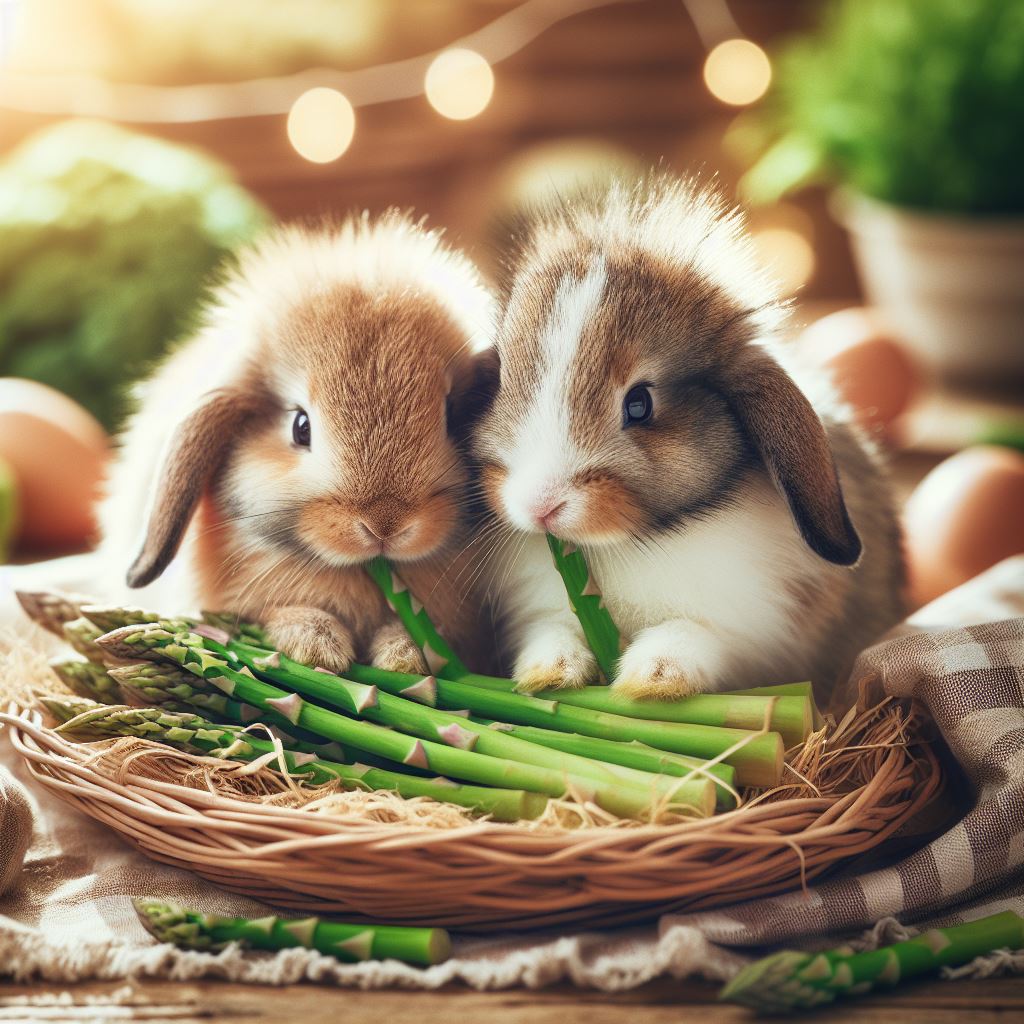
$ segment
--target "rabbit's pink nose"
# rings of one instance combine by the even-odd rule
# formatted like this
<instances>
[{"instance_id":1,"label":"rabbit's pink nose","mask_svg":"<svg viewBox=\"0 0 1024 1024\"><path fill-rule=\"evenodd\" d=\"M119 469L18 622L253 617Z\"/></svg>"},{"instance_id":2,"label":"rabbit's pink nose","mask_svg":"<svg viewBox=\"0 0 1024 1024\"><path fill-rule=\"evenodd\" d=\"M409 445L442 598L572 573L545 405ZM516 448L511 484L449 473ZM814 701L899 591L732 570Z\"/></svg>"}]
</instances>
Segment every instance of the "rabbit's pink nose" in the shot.
<instances>
[{"instance_id":1,"label":"rabbit's pink nose","mask_svg":"<svg viewBox=\"0 0 1024 1024\"><path fill-rule=\"evenodd\" d=\"M407 533L412 529L414 524L408 523L382 524L365 519L361 519L358 524L370 537L382 543L399 537Z\"/></svg>"},{"instance_id":2,"label":"rabbit's pink nose","mask_svg":"<svg viewBox=\"0 0 1024 1024\"><path fill-rule=\"evenodd\" d=\"M546 532L550 532L553 522L561 512L565 509L567 502L561 499L555 499L535 506L531 510L532 518L537 526Z\"/></svg>"}]
</instances>

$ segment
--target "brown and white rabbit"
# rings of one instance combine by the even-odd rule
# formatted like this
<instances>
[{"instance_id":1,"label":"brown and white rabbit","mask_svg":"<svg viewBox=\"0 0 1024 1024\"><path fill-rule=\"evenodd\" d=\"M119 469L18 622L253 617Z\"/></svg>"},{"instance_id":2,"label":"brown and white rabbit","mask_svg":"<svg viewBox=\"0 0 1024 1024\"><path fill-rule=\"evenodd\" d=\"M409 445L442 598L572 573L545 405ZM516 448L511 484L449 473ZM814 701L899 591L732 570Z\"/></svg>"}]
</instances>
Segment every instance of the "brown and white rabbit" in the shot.
<instances>
[{"instance_id":1,"label":"brown and white rabbit","mask_svg":"<svg viewBox=\"0 0 1024 1024\"><path fill-rule=\"evenodd\" d=\"M899 533L885 476L874 452L823 382L786 360L778 336L783 312L772 284L756 267L741 220L708 191L664 177L574 203L538 218L520 240L496 334L501 381L494 403L476 430L475 445L488 502L505 523L526 535L517 558L496 563L491 587L508 629L515 674L524 688L572 687L595 681L597 671L544 543L545 530L581 546L625 643L614 685L628 697L671 697L806 677L828 688L866 644L900 618L902 574Z\"/></svg>"},{"instance_id":2,"label":"brown and white rabbit","mask_svg":"<svg viewBox=\"0 0 1024 1024\"><path fill-rule=\"evenodd\" d=\"M470 261L405 217L393 212L374 222L363 216L332 229L282 228L242 254L237 269L217 292L198 333L175 352L137 392L138 411L127 427L102 511L104 557L135 589L153 583L175 559L157 606L221 608L264 623L279 648L303 661L338 671L357 656L394 669L420 670L423 660L359 565L382 553L396 563L456 644L470 649L479 636L473 606L438 581L467 544L467 464L462 453L483 362L474 354L488 343L493 320L492 298Z\"/></svg>"}]
</instances>

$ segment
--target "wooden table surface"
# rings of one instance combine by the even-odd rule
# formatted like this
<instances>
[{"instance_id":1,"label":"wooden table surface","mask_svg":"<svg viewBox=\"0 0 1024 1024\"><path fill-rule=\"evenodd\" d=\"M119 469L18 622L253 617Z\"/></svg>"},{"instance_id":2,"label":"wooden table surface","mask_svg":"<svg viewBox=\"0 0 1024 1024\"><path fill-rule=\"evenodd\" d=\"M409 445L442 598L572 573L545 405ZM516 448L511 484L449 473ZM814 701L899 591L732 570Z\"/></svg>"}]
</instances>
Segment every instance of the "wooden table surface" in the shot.
<instances>
[{"instance_id":1,"label":"wooden table surface","mask_svg":"<svg viewBox=\"0 0 1024 1024\"><path fill-rule=\"evenodd\" d=\"M614 994L580 990L562 985L536 991L522 990L480 993L456 986L432 993L394 991L366 992L304 984L277 989L212 981L200 982L91 983L73 986L36 985L26 986L0 985L0 1021L18 1020L59 1022L125 1020L278 1024L315 1024L321 1022L390 1024L400 1020L413 1024L448 1024L457 1020L472 1024L627 1024L676 1024L690 1020L706 1024L733 1024L754 1019L745 1009L717 1004L715 987L699 982L663 979L630 992ZM927 982L836 1006L803 1019L888 1024L944 1024L1024 1021L1024 979L999 978L982 981Z\"/></svg>"}]
</instances>

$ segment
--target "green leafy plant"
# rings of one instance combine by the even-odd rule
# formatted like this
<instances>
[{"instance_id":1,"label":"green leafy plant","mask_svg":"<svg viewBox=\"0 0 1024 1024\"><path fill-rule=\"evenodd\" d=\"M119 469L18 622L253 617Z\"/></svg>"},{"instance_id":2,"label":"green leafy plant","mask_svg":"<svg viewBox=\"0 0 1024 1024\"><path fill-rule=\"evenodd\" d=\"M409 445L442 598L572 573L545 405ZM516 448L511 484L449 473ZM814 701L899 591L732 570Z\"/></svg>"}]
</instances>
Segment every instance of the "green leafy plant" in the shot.
<instances>
[{"instance_id":1,"label":"green leafy plant","mask_svg":"<svg viewBox=\"0 0 1024 1024\"><path fill-rule=\"evenodd\" d=\"M788 191L809 183L834 182L881 201L923 210L972 215L1011 215L1024 213L1024 4L1019 0L841 0L828 8L819 30L790 42L777 57L774 90L748 127L761 135L762 155L740 185L745 197L753 202L772 202Z\"/></svg>"},{"instance_id":2,"label":"green leafy plant","mask_svg":"<svg viewBox=\"0 0 1024 1024\"><path fill-rule=\"evenodd\" d=\"M109 428L117 425L127 384L141 376L170 341L193 327L205 280L226 254L267 222L266 210L217 161L197 151L100 123L72 120L41 132L14 151L0 167L0 374L32 378L54 386L81 402Z\"/></svg>"}]
</instances>

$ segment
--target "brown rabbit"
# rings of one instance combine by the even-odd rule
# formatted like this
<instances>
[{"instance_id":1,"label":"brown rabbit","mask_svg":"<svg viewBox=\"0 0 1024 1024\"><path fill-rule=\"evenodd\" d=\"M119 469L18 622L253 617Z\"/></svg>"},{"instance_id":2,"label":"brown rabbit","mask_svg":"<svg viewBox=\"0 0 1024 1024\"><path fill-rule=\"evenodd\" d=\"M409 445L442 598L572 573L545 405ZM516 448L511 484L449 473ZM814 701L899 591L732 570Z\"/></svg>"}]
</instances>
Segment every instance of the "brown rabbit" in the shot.
<instances>
[{"instance_id":1,"label":"brown rabbit","mask_svg":"<svg viewBox=\"0 0 1024 1024\"><path fill-rule=\"evenodd\" d=\"M898 528L886 478L873 449L823 382L789 360L778 335L783 312L773 287L755 265L741 222L714 195L686 183L658 177L633 189L621 187L542 216L522 236L495 339L501 364L498 394L476 433L476 449L489 502L506 525L526 535L512 565L495 560L493 587L508 629L515 674L525 688L583 685L596 678L596 666L550 562L543 535L546 531L582 546L625 644L614 685L631 697L672 696L809 677L827 689L859 650L900 618L902 573Z\"/></svg>"},{"instance_id":2,"label":"brown rabbit","mask_svg":"<svg viewBox=\"0 0 1024 1024\"><path fill-rule=\"evenodd\" d=\"M441 578L460 562L469 541L466 462L461 449L487 365L475 353L487 344L492 318L491 297L470 261L403 216L392 212L374 223L364 216L328 230L280 229L241 256L238 268L217 292L199 332L176 351L138 391L138 412L127 427L102 511L105 563L119 565L134 589L153 583L175 559L160 606L224 608L263 623L280 649L302 661L339 671L357 656L396 670L421 671L422 658L360 566L380 553L395 562L456 645L469 650L479 641L475 601L459 599ZM143 533L133 561L127 546Z\"/></svg>"}]
</instances>

